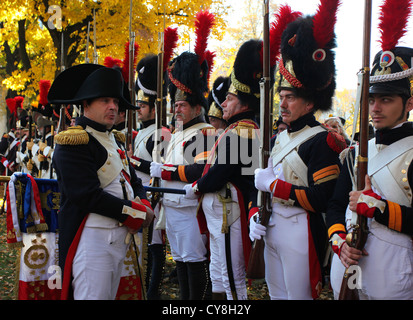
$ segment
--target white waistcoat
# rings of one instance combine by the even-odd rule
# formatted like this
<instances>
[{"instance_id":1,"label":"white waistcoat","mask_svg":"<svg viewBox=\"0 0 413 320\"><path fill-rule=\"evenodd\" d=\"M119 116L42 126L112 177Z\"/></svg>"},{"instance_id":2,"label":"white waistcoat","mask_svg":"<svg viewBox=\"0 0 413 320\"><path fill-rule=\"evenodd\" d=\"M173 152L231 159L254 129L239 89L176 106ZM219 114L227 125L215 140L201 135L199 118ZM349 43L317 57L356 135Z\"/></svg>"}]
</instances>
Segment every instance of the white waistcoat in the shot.
<instances>
[{"instance_id":1,"label":"white waistcoat","mask_svg":"<svg viewBox=\"0 0 413 320\"><path fill-rule=\"evenodd\" d=\"M168 145L167 151L165 157L165 164L182 165L188 165L189 163L185 160L184 153L184 144L190 140L199 133L200 130L207 127L212 127L207 123L198 123L184 130L175 131L172 135L171 140ZM163 199L163 204L167 206L198 206L198 199L185 199L182 195L169 193L165 193ZM182 189L188 183L179 181L170 181L162 180L162 186L167 188ZM204 143L203 139L200 143Z\"/></svg>"},{"instance_id":2,"label":"white waistcoat","mask_svg":"<svg viewBox=\"0 0 413 320\"><path fill-rule=\"evenodd\" d=\"M107 158L104 164L99 169L97 173L100 183L100 187L105 191L119 198L123 198L122 188L120 183L121 173L123 169L130 175L129 167L126 162L122 160L118 151L119 147L116 142L113 133L107 131L103 132L98 131L88 126L84 129L99 141L98 142L107 150ZM92 227L102 227L106 228L117 227L119 224L117 220L93 213L90 213L85 226ZM130 200L133 200L133 191L130 185L126 182L126 188Z\"/></svg>"}]
</instances>

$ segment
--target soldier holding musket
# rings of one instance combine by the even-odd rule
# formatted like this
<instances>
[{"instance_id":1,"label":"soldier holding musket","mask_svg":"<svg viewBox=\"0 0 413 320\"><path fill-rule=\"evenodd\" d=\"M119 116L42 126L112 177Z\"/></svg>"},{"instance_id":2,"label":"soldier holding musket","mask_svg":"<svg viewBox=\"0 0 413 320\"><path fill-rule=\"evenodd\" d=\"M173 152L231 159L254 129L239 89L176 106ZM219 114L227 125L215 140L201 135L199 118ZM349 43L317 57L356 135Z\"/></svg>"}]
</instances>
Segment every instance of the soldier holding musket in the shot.
<instances>
[{"instance_id":1,"label":"soldier holding musket","mask_svg":"<svg viewBox=\"0 0 413 320\"><path fill-rule=\"evenodd\" d=\"M202 204L201 208L205 216L210 236L210 244L211 258L210 269L214 299L243 300L247 299L247 292L245 278L251 244L248 238L248 213L250 209L256 207L257 191L254 185L254 172L258 165L259 135L255 115L259 113L260 103L260 82L263 68L261 52L263 44L261 40L252 39L242 44L237 54L231 75L228 79L229 83L226 99L222 104L223 118L228 124L211 150L202 177L193 183L185 186L186 198L190 199L199 197Z\"/></svg>"},{"instance_id":2,"label":"soldier holding musket","mask_svg":"<svg viewBox=\"0 0 413 320\"><path fill-rule=\"evenodd\" d=\"M331 282L335 298L348 299L342 292L349 289L341 286L345 269L353 267L356 273L346 285L352 285L357 294L350 298L369 299L398 299L413 300L413 249L412 245L413 227L412 191L413 179L412 163L413 157L413 124L408 121L409 113L413 108L413 48L396 46L403 33L413 5L412 1L396 1L386 0L381 9L380 24L382 50L377 53L373 62L369 80L368 104L366 104L375 129L375 138L369 141L367 157L361 157L361 145L346 150L343 154L343 169L339 177L335 191L328 208L326 220L334 254L331 271ZM363 247L359 248L352 247L352 240L346 234L355 236L354 229L363 227L358 225L361 216L367 219L366 229L362 230L367 238ZM358 166L362 160L367 161L367 174L363 176L356 175ZM358 186L361 178L364 183L364 189L355 190L355 182Z\"/></svg>"},{"instance_id":3,"label":"soldier holding musket","mask_svg":"<svg viewBox=\"0 0 413 320\"><path fill-rule=\"evenodd\" d=\"M318 110L326 111L330 109L335 88L335 70L333 49L335 45L334 32L335 17L338 1L323 1L316 15L303 17L288 6L281 7L277 17L276 39L280 39L281 58L279 62L280 80L278 91L280 98L280 113L288 128L278 135L266 169L258 169L255 174L255 185L259 190L272 193L272 213L267 227L255 222L256 214L250 217L250 239L259 239L263 236L265 240L264 258L265 262L265 277L271 299L316 299L321 291L324 277L323 270L324 255L327 248L327 232L323 215L340 171L339 153L345 147L344 140L323 126L315 119L314 112ZM328 18L331 23L324 24L322 19Z\"/></svg>"},{"instance_id":4,"label":"soldier holding musket","mask_svg":"<svg viewBox=\"0 0 413 320\"><path fill-rule=\"evenodd\" d=\"M171 103L174 107L177 127L173 133L164 156L164 164L152 162L150 170L152 177L162 178L162 187L182 189L187 182L200 177L206 161L207 153L212 146L208 145L208 132L212 131L215 135L215 128L205 122L204 114L207 104L205 94L208 90L207 77L209 69L205 50L209 31L195 41L199 44L195 48L195 53L189 52L184 52L170 62L168 69L168 87L171 99ZM210 298L210 282L208 268L208 257L206 243L206 227L200 227L196 213L198 203L197 199L187 199L181 195L164 193L162 200L162 205L166 222L166 232L171 248L171 252L176 263L181 299L205 299ZM215 17L207 11L202 11L197 14L198 25L203 25L203 30L210 30Z\"/></svg>"}]
</instances>

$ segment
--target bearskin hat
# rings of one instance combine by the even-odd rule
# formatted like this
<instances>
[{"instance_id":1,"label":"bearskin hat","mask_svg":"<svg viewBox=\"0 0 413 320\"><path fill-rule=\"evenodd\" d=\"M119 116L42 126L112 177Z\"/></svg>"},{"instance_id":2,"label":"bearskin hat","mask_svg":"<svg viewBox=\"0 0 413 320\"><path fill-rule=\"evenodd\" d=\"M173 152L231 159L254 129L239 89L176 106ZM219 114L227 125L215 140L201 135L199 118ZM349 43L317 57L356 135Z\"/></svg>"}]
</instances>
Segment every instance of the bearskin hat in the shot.
<instances>
[{"instance_id":1,"label":"bearskin hat","mask_svg":"<svg viewBox=\"0 0 413 320\"><path fill-rule=\"evenodd\" d=\"M208 57L212 55L206 50L207 44L207 40L211 31L215 19L214 15L205 10L198 13L196 17L195 25L196 29L195 53L188 52L184 52L170 62L168 69L168 74L169 82L168 87L172 105L177 101L186 101L192 106L200 105L206 109L207 105L206 95L208 92L208 77L212 63L208 64Z\"/></svg>"},{"instance_id":2,"label":"bearskin hat","mask_svg":"<svg viewBox=\"0 0 413 320\"><path fill-rule=\"evenodd\" d=\"M154 54L148 54L138 62L137 69L136 67L137 75L135 89L137 93L137 100L141 102L146 103L153 107L155 106L155 101L157 97L158 65L158 56ZM166 70L173 54L173 50L176 48L178 39L177 28L167 27L164 32L164 44L163 51L164 51L162 68L163 76L162 90L163 94L163 99L166 99L167 93L167 78Z\"/></svg>"},{"instance_id":3,"label":"bearskin hat","mask_svg":"<svg viewBox=\"0 0 413 320\"><path fill-rule=\"evenodd\" d=\"M209 93L208 98L208 105L207 116L214 117L223 120L223 115L222 104L226 99L226 95L228 91L229 85L229 78L220 76L214 81L213 86Z\"/></svg>"},{"instance_id":4,"label":"bearskin hat","mask_svg":"<svg viewBox=\"0 0 413 320\"><path fill-rule=\"evenodd\" d=\"M230 76L230 86L228 92L236 95L242 104L247 105L256 112L259 112L260 98L260 81L263 75L262 54L262 47L263 43L262 40L250 39L242 44L238 51L234 62L233 69ZM271 85L273 84L274 72L270 72L271 76Z\"/></svg>"},{"instance_id":5,"label":"bearskin hat","mask_svg":"<svg viewBox=\"0 0 413 320\"><path fill-rule=\"evenodd\" d=\"M278 27L283 29L280 41L280 46L281 58L279 63L280 79L278 91L285 89L295 91L298 95L307 99L314 103L314 111L319 110L326 111L330 109L336 85L335 77L336 73L335 66L335 56L333 50L336 46L334 28L336 20L336 15L339 4L339 0L320 0L320 4L317 13L312 16L302 16L301 13L294 12L287 6L280 8L280 13L278 18L289 23L279 23Z\"/></svg>"},{"instance_id":6,"label":"bearskin hat","mask_svg":"<svg viewBox=\"0 0 413 320\"><path fill-rule=\"evenodd\" d=\"M406 25L412 9L413 0L386 0L381 7L379 27L381 33L381 37L380 41L382 50L379 51L375 56L370 77L370 93L386 93L399 94L408 97L413 96L413 48L396 46L399 40L406 33Z\"/></svg>"},{"instance_id":7,"label":"bearskin hat","mask_svg":"<svg viewBox=\"0 0 413 320\"><path fill-rule=\"evenodd\" d=\"M157 71L158 63L158 56L153 54L149 54L138 62L137 69L137 77L136 82L135 89L137 93L137 101L145 103L150 105L148 106L154 107L157 94L157 81L158 69ZM164 80L163 93L166 94L166 88L165 81Z\"/></svg>"},{"instance_id":8,"label":"bearskin hat","mask_svg":"<svg viewBox=\"0 0 413 320\"><path fill-rule=\"evenodd\" d=\"M191 106L200 105L206 108L207 106L207 102L204 94L208 91L207 75L208 71L208 66L206 60L199 64L197 55L190 52L184 52L179 56L172 60L169 72L169 90L172 102L173 104L177 101L187 101Z\"/></svg>"}]
</instances>

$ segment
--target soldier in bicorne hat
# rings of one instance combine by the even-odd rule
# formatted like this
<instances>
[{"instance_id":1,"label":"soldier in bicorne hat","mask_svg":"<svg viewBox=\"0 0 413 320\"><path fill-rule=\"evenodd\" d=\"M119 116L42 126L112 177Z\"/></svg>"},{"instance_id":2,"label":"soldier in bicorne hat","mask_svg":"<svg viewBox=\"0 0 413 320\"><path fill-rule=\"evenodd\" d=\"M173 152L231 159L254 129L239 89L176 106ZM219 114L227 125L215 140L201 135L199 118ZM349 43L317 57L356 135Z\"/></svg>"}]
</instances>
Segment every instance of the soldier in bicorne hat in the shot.
<instances>
[{"instance_id":1,"label":"soldier in bicorne hat","mask_svg":"<svg viewBox=\"0 0 413 320\"><path fill-rule=\"evenodd\" d=\"M110 130L114 126L119 107L135 109L124 97L123 88L124 84L121 73L117 70L94 64L83 64L66 69L54 81L47 96L51 104L68 104L79 103L83 105L83 116L77 119L77 125L55 136L56 146L53 158L53 165L56 171L61 197L59 216L59 262L63 272L62 299L74 298L83 300L88 299L114 299L118 289L123 264L129 244L124 242L128 233L135 233L142 227L149 225L153 217L153 213L140 180L131 166L121 139Z\"/></svg>"},{"instance_id":2,"label":"soldier in bicorne hat","mask_svg":"<svg viewBox=\"0 0 413 320\"><path fill-rule=\"evenodd\" d=\"M375 137L368 142L368 173L365 178L365 190L355 191L352 180L357 173L354 160L358 158L358 147L346 149L342 171L328 209L326 219L328 231L334 253L331 270L331 282L335 298L338 298L345 269L351 266L357 268L356 275L360 275L355 284L360 299L399 300L413 300L413 252L412 247L413 225L412 191L413 179L412 161L413 157L413 124L408 121L409 113L413 108L413 48L396 46L404 31L413 6L413 1L402 1L386 0L381 8L379 28L381 32L381 51L376 54L372 66L370 77L369 113L375 130ZM357 220L357 214L367 217L369 231L364 249L360 250L350 247L346 242L346 235L351 232Z\"/></svg>"},{"instance_id":3,"label":"soldier in bicorne hat","mask_svg":"<svg viewBox=\"0 0 413 320\"><path fill-rule=\"evenodd\" d=\"M271 193L273 201L272 214L267 228L255 222L255 214L250 219L250 239L259 239L263 236L265 240L264 256L265 260L265 276L271 299L314 299L318 297L322 289L324 277L323 266L327 245L327 232L323 216L340 171L339 153L346 147L345 142L340 136L323 126L315 119L314 112L318 110L326 111L330 109L335 88L335 69L333 48L335 47L334 26L338 1L322 1L315 16L302 16L286 5L280 8L277 17L277 33L282 36L274 38L281 39L280 47L281 55L279 63L280 81L277 88L280 98L280 115L289 128L277 136L267 168L257 170L255 176L255 185L259 190Z\"/></svg>"}]
</instances>

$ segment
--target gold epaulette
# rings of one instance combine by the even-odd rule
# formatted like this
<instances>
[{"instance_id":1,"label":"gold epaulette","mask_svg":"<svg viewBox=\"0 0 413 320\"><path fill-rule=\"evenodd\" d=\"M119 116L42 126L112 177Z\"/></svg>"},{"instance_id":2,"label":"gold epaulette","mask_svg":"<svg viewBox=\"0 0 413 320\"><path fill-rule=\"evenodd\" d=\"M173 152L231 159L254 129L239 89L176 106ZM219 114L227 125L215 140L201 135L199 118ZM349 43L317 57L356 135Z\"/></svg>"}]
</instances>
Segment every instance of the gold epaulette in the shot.
<instances>
[{"instance_id":1,"label":"gold epaulette","mask_svg":"<svg viewBox=\"0 0 413 320\"><path fill-rule=\"evenodd\" d=\"M66 130L61 132L54 137L56 143L62 145L78 145L87 144L89 141L89 137L88 133L84 130L82 126L72 126L74 127L70 127Z\"/></svg>"},{"instance_id":2,"label":"gold epaulette","mask_svg":"<svg viewBox=\"0 0 413 320\"><path fill-rule=\"evenodd\" d=\"M204 136L212 136L216 135L216 128L214 127L204 127L206 128L202 128L201 131Z\"/></svg>"},{"instance_id":3,"label":"gold epaulette","mask_svg":"<svg viewBox=\"0 0 413 320\"><path fill-rule=\"evenodd\" d=\"M255 125L249 122L244 121L240 121L232 130L232 132L236 133L239 136L243 138L250 139L255 139L256 137L256 129Z\"/></svg>"},{"instance_id":4,"label":"gold epaulette","mask_svg":"<svg viewBox=\"0 0 413 320\"><path fill-rule=\"evenodd\" d=\"M112 130L113 133L116 140L122 143L125 143L126 141L126 136L123 132L116 130Z\"/></svg>"}]
</instances>

